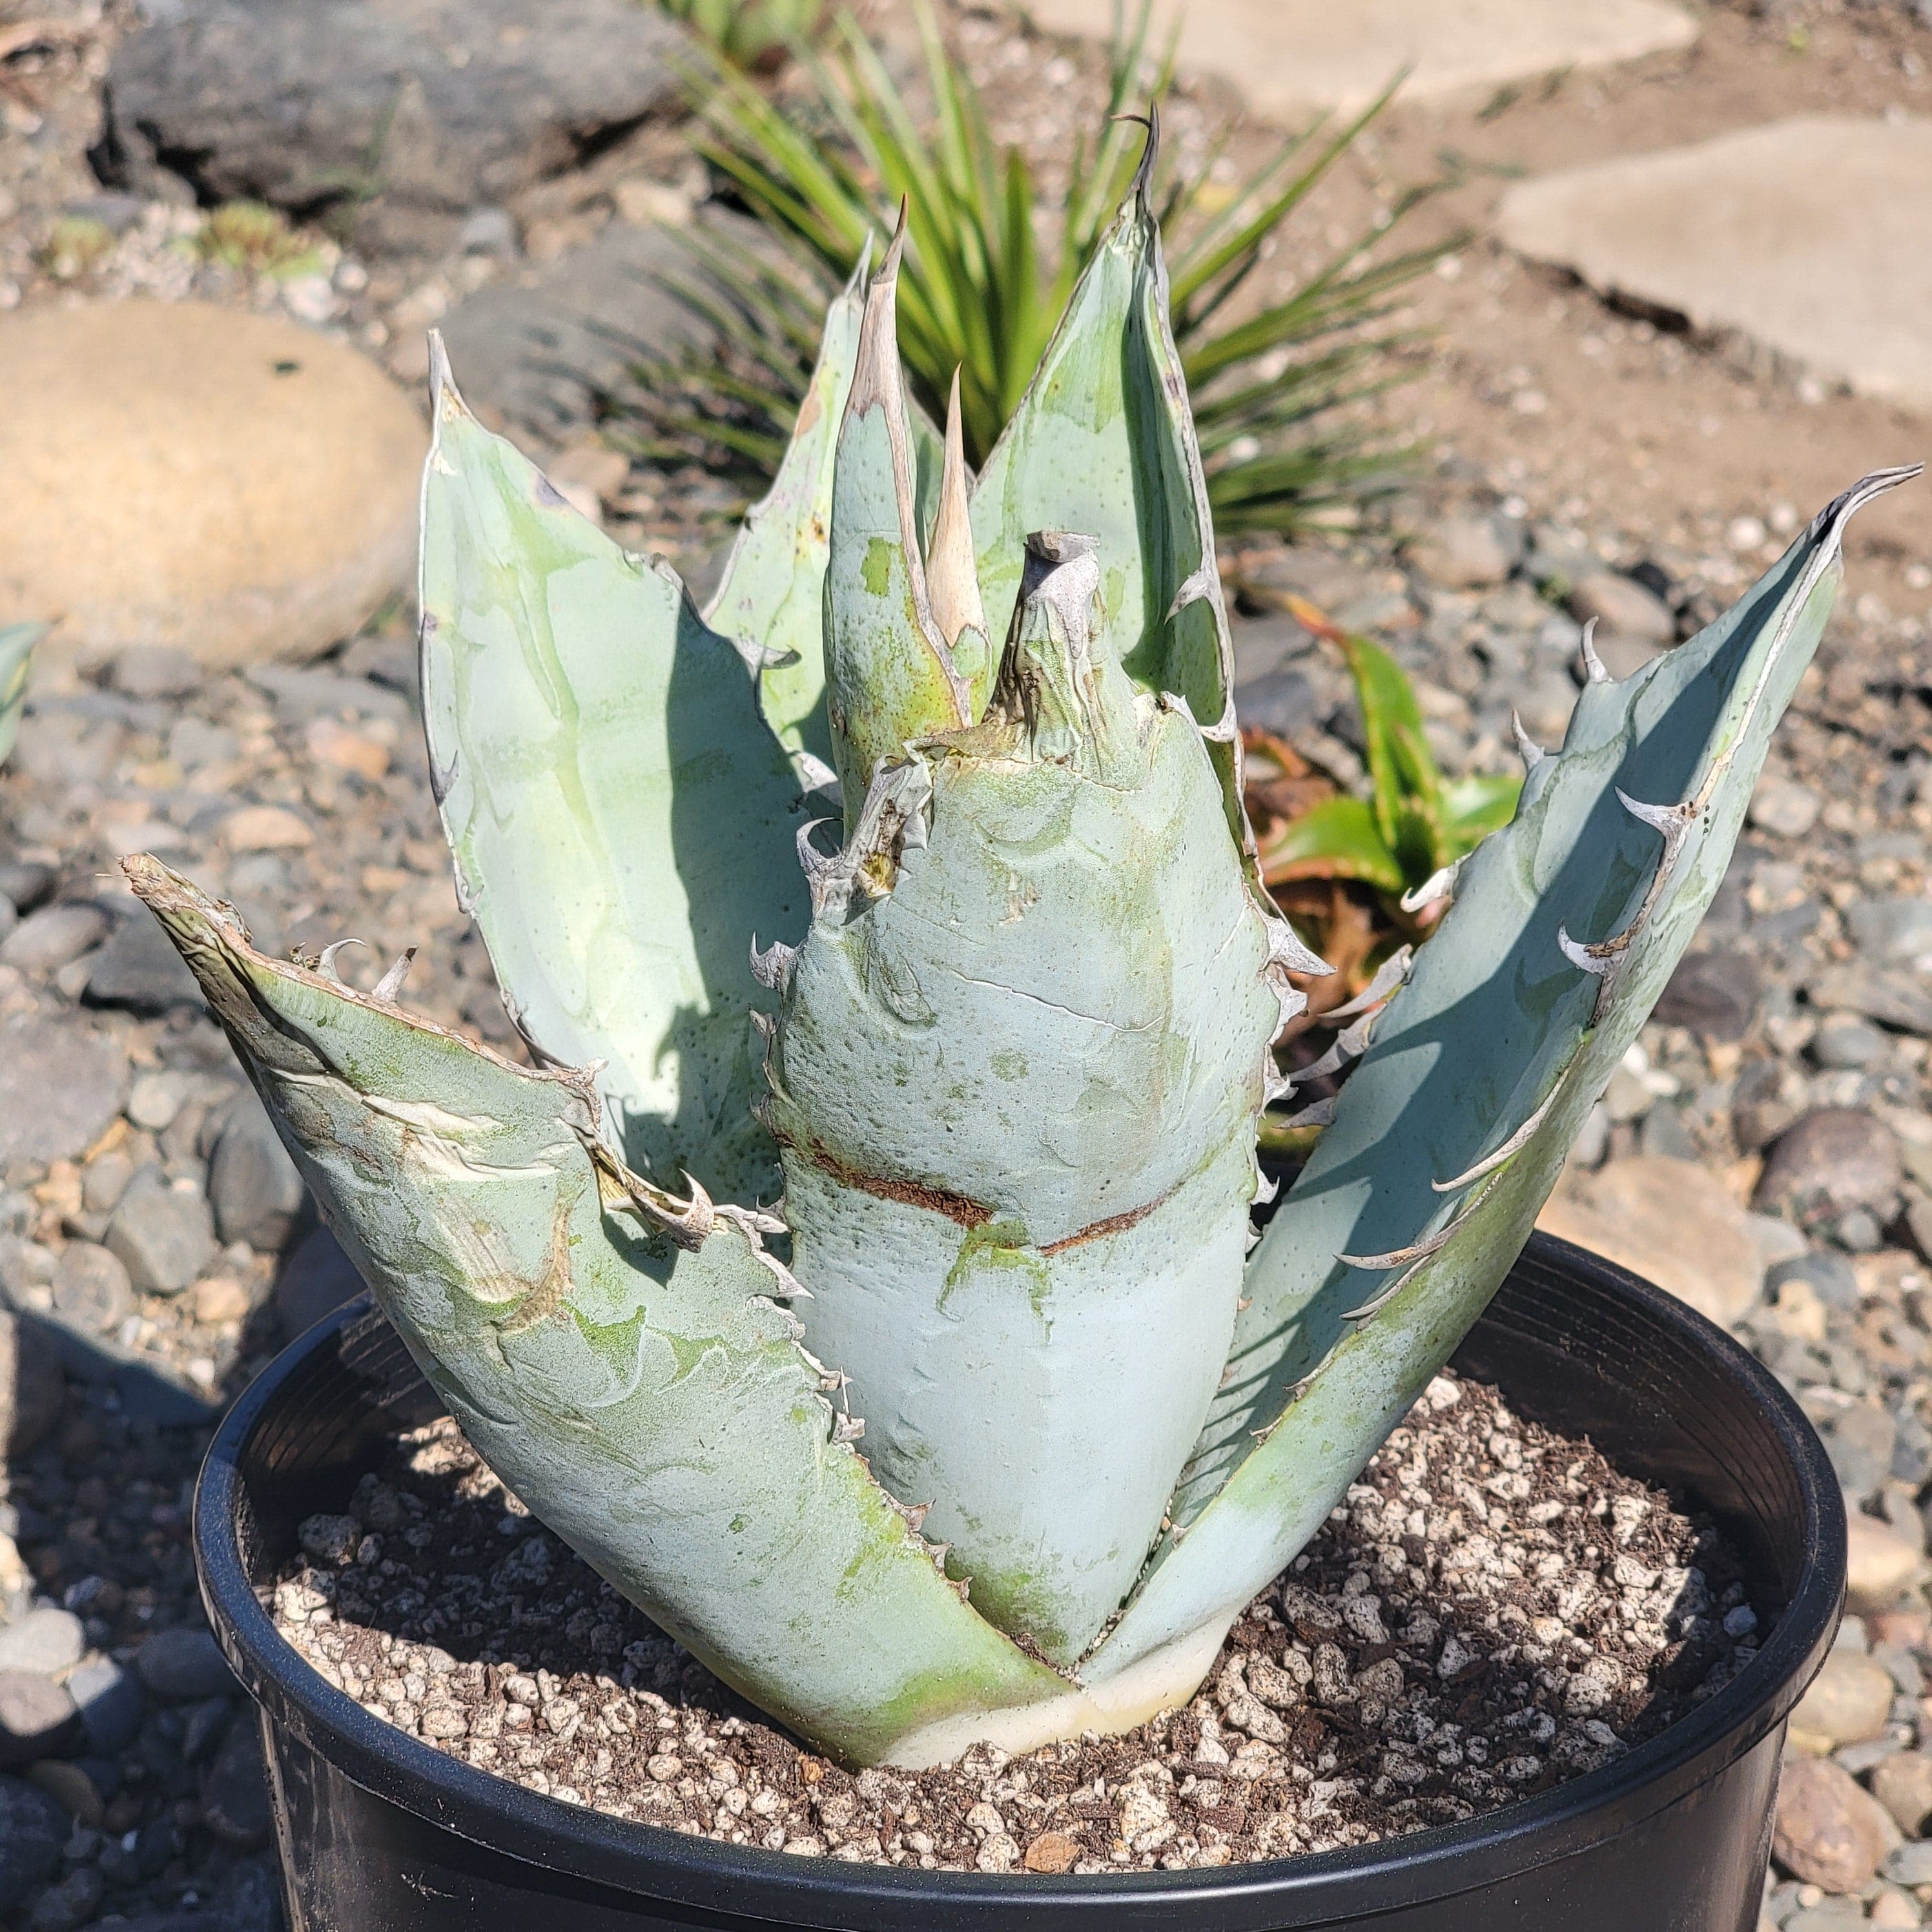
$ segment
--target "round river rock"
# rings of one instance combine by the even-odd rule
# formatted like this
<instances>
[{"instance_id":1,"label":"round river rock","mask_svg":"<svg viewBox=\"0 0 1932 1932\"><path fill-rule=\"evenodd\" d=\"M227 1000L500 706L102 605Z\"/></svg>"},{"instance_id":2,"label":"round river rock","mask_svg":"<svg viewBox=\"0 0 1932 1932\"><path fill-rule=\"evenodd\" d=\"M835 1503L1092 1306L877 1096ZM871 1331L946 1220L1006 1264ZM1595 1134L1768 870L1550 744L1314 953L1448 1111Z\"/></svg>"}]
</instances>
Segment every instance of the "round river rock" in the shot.
<instances>
[{"instance_id":1,"label":"round river rock","mask_svg":"<svg viewBox=\"0 0 1932 1932\"><path fill-rule=\"evenodd\" d=\"M139 644L178 646L209 667L226 668L271 656L308 657L348 633L406 577L424 430L415 408L381 371L349 347L286 320L208 304L135 300L0 316L0 366L8 372L9 407L0 420L0 472L9 478L8 540L0 560L0 608L62 616L45 652L71 657Z\"/></svg>"}]
</instances>

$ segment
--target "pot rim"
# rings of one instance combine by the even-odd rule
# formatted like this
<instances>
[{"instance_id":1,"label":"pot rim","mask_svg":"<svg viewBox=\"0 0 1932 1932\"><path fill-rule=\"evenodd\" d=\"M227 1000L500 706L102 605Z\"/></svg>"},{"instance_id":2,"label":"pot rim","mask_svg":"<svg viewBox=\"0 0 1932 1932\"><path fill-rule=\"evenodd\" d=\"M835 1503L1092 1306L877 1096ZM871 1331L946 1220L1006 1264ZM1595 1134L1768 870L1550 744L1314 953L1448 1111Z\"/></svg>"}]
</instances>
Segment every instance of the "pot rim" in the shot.
<instances>
[{"instance_id":1,"label":"pot rim","mask_svg":"<svg viewBox=\"0 0 1932 1932\"><path fill-rule=\"evenodd\" d=\"M1551 1864L1637 1825L1752 1750L1786 1720L1827 1654L1844 1603L1846 1533L1844 1500L1821 1442L1790 1394L1732 1336L1676 1298L1586 1250L1538 1233L1522 1257L1623 1302L1742 1388L1770 1426L1795 1478L1804 1531L1799 1580L1770 1637L1746 1670L1683 1718L1614 1761L1544 1793L1447 1826L1340 1850L1190 1870L1073 1875L940 1872L785 1854L677 1832L550 1798L442 1752L375 1718L315 1671L280 1634L250 1580L236 1528L243 1453L286 1382L313 1354L375 1312L366 1289L287 1346L232 1404L212 1442L196 1489L193 1534L204 1601L220 1646L250 1697L352 1782L436 1826L506 1856L639 1897L736 1910L776 1924L838 1929L900 1924L914 1902L944 1912L948 1924L990 1924L1015 1906L1052 1918L1105 1902L1118 1924L1171 1925L1180 1907L1198 1932L1277 1925L1283 1906L1358 1910L1361 1889L1373 1890L1380 1910L1424 1904Z\"/></svg>"}]
</instances>

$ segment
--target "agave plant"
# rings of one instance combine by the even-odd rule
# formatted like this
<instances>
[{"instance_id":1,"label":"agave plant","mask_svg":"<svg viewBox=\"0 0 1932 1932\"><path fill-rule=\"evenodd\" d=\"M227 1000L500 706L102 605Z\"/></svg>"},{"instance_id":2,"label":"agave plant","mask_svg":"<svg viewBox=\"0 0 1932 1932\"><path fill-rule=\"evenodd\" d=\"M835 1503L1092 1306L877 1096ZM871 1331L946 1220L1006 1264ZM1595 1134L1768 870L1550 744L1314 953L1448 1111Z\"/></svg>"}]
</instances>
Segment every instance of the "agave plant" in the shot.
<instances>
[{"instance_id":1,"label":"agave plant","mask_svg":"<svg viewBox=\"0 0 1932 1932\"><path fill-rule=\"evenodd\" d=\"M554 1530L730 1684L817 1747L848 1762L935 1763L984 1738L1010 1750L1132 1726L1194 1692L1240 1608L1300 1550L1485 1304L1524 1242L1576 1129L1622 1058L1717 886L1772 728L1821 632L1850 512L1906 472L1872 477L1831 506L1729 616L1622 684L1594 674L1560 754L1534 761L1516 817L1464 867L1454 904L1376 1018L1314 1154L1255 1245L1256 1121L1279 1087L1269 1046L1320 968L1266 899L1242 816L1227 628L1156 231L1142 184L1113 221L1015 417L975 482L962 460L956 407L942 437L907 402L894 340L897 249L832 306L814 383L772 493L751 517L703 616L668 568L617 548L466 411L439 363L424 499L422 662L431 769L459 884L538 1065L524 1067L404 1009L404 958L368 992L254 949L238 916L148 858L128 869L198 976L326 1215L429 1378L482 1454Z\"/></svg>"},{"instance_id":2,"label":"agave plant","mask_svg":"<svg viewBox=\"0 0 1932 1932\"><path fill-rule=\"evenodd\" d=\"M27 622L0 626L0 764L4 764L12 750L25 704L29 664L33 650L50 627L44 622Z\"/></svg>"}]
</instances>

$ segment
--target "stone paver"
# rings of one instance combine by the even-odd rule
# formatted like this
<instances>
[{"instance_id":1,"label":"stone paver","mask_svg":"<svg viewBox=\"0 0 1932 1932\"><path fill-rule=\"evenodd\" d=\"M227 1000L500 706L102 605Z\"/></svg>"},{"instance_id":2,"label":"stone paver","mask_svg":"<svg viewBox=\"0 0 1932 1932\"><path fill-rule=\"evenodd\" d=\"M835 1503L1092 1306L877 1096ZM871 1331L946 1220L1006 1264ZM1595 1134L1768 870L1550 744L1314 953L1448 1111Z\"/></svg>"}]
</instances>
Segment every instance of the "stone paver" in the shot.
<instances>
[{"instance_id":1,"label":"stone paver","mask_svg":"<svg viewBox=\"0 0 1932 1932\"><path fill-rule=\"evenodd\" d=\"M1183 69L1219 75L1234 82L1264 116L1332 106L1346 112L1367 104L1405 65L1412 70L1403 92L1409 100L1475 92L1562 70L1600 67L1692 44L1698 32L1690 14L1667 0L1599 0L1585 6L1566 0L1360 0L1339 7L1315 0L1187 0L1181 12L1178 58ZM1043 29L1104 39L1112 32L1114 0L1030 0L1028 14ZM1173 0L1156 8L1153 44L1162 45L1177 10Z\"/></svg>"},{"instance_id":2,"label":"stone paver","mask_svg":"<svg viewBox=\"0 0 1932 1932\"><path fill-rule=\"evenodd\" d=\"M1857 394L1918 407L1932 407L1932 260L1924 242L1932 226L1932 118L1879 120L1808 116L1726 135L1693 146L1592 164L1519 185L1503 200L1498 220L1502 238L1524 256L1567 266L1597 290L1683 315L1698 329L1736 334Z\"/></svg>"}]
</instances>

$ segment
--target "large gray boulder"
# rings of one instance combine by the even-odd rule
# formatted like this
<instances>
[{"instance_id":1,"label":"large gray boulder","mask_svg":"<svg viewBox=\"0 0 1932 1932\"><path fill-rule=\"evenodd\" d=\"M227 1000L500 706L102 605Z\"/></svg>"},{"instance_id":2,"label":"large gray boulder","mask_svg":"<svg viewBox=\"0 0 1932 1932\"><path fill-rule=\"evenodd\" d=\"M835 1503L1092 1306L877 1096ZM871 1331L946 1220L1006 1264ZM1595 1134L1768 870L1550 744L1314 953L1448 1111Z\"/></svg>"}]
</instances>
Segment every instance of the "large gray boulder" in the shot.
<instances>
[{"instance_id":1,"label":"large gray boulder","mask_svg":"<svg viewBox=\"0 0 1932 1932\"><path fill-rule=\"evenodd\" d=\"M130 185L146 188L170 171L217 200L251 196L299 212L348 202L364 235L399 246L442 249L467 209L505 197L570 165L601 134L638 121L675 98L680 32L660 11L632 0L548 0L534 10L523 0L148 0L148 22L121 44L111 63L110 151Z\"/></svg>"}]
</instances>

